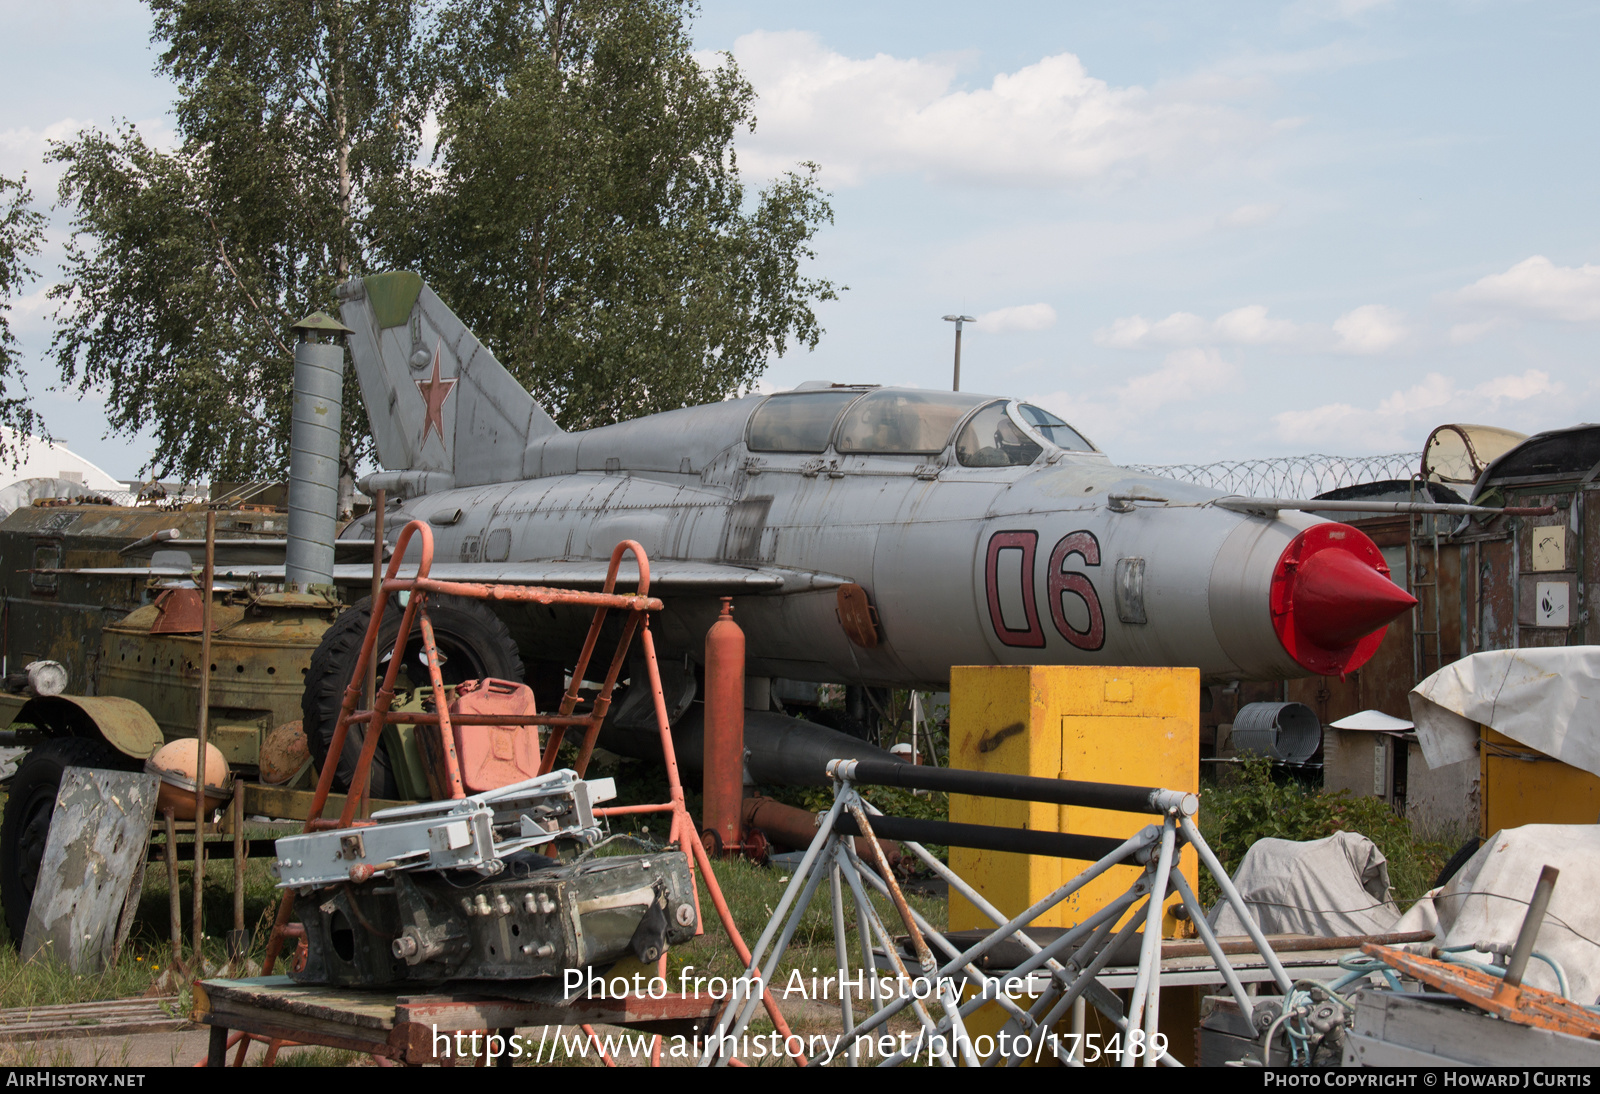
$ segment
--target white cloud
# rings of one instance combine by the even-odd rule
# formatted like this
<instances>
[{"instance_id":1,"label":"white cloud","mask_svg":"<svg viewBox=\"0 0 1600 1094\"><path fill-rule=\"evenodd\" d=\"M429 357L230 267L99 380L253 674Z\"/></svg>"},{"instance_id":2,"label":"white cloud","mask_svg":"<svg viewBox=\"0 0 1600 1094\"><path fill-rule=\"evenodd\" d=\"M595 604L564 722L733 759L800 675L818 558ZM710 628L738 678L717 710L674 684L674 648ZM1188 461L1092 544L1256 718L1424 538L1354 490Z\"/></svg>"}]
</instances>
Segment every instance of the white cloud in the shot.
<instances>
[{"instance_id":1,"label":"white cloud","mask_svg":"<svg viewBox=\"0 0 1600 1094\"><path fill-rule=\"evenodd\" d=\"M981 314L975 320L975 330L984 333L1003 333L1023 331L1043 331L1054 326L1057 316L1054 308L1046 302L1003 308Z\"/></svg>"},{"instance_id":2,"label":"white cloud","mask_svg":"<svg viewBox=\"0 0 1600 1094\"><path fill-rule=\"evenodd\" d=\"M1029 401L1053 411L1102 446L1120 439L1139 435L1151 425L1151 415L1165 404L1194 403L1236 387L1239 376L1237 366L1223 358L1216 349L1190 347L1169 352L1158 369L1128 378L1114 388L1086 394L1081 388L1029 395ZM1189 420L1192 411L1186 409L1182 416Z\"/></svg>"},{"instance_id":3,"label":"white cloud","mask_svg":"<svg viewBox=\"0 0 1600 1094\"><path fill-rule=\"evenodd\" d=\"M1283 210L1280 204L1263 203L1261 204L1249 204L1238 207L1218 219L1218 225L1225 228L1245 228L1254 227L1271 221Z\"/></svg>"},{"instance_id":4,"label":"white cloud","mask_svg":"<svg viewBox=\"0 0 1600 1094\"><path fill-rule=\"evenodd\" d=\"M1344 314L1332 324L1333 330L1339 337L1338 349L1359 354L1376 354L1391 348L1403 339L1408 332L1404 322L1404 313L1382 305L1364 305Z\"/></svg>"},{"instance_id":5,"label":"white cloud","mask_svg":"<svg viewBox=\"0 0 1600 1094\"><path fill-rule=\"evenodd\" d=\"M1244 344L1249 345L1292 342L1304 338L1305 329L1290 321L1269 319L1265 305L1248 305L1223 314L1212 322L1192 313L1178 312L1154 323L1136 315L1115 320L1111 325L1096 332L1094 338L1099 345L1117 348L1133 348L1148 345Z\"/></svg>"},{"instance_id":6,"label":"white cloud","mask_svg":"<svg viewBox=\"0 0 1600 1094\"><path fill-rule=\"evenodd\" d=\"M1560 267L1540 254L1516 264L1504 273L1487 276L1447 297L1461 304L1521 318L1552 319L1569 322L1592 322L1600 320L1600 266Z\"/></svg>"},{"instance_id":7,"label":"white cloud","mask_svg":"<svg viewBox=\"0 0 1600 1094\"><path fill-rule=\"evenodd\" d=\"M758 93L758 128L740 144L741 164L760 174L775 175L799 160L818 160L832 185L850 185L884 172L923 172L939 178L1007 184L1054 186L1157 165L1204 161L1224 149L1267 138L1272 129L1196 89L1117 88L1089 75L1077 56L1067 53L1046 57L1014 72L997 74L987 87L957 90L958 65L949 59L898 58L882 53L866 59L847 57L826 47L811 33L759 31L737 39L732 53Z\"/></svg>"},{"instance_id":8,"label":"white cloud","mask_svg":"<svg viewBox=\"0 0 1600 1094\"><path fill-rule=\"evenodd\" d=\"M1448 338L1452 345L1460 345L1475 341L1496 329L1505 326L1509 321L1503 317L1493 317L1486 320L1456 324L1451 326L1448 333Z\"/></svg>"},{"instance_id":9,"label":"white cloud","mask_svg":"<svg viewBox=\"0 0 1600 1094\"><path fill-rule=\"evenodd\" d=\"M1134 377L1116 389L1116 396L1124 406L1141 410L1150 410L1167 403L1190 401L1206 394L1213 394L1232 383L1238 374L1236 368L1221 357L1217 349L1188 348L1175 351L1166 357L1161 368L1153 372Z\"/></svg>"},{"instance_id":10,"label":"white cloud","mask_svg":"<svg viewBox=\"0 0 1600 1094\"><path fill-rule=\"evenodd\" d=\"M1274 431L1280 439L1298 445L1304 450L1342 450L1402 450L1416 445L1418 436L1443 422L1489 420L1537 397L1559 394L1564 389L1543 370L1529 370L1521 374L1500 376L1466 389L1458 388L1454 381L1439 373L1429 373L1421 382L1389 394L1373 408L1359 408L1347 403L1333 403L1302 411L1286 411L1273 416Z\"/></svg>"},{"instance_id":11,"label":"white cloud","mask_svg":"<svg viewBox=\"0 0 1600 1094\"><path fill-rule=\"evenodd\" d=\"M1317 324L1298 324L1289 320L1271 318L1264 305L1249 305L1232 310L1211 321L1189 312L1176 312L1154 323L1138 315L1120 318L1093 335L1098 344L1114 348L1137 348L1149 346L1270 345L1299 348L1304 350L1372 354L1391 349L1409 334L1402 312L1380 305L1358 307L1338 318L1330 327Z\"/></svg>"}]
</instances>

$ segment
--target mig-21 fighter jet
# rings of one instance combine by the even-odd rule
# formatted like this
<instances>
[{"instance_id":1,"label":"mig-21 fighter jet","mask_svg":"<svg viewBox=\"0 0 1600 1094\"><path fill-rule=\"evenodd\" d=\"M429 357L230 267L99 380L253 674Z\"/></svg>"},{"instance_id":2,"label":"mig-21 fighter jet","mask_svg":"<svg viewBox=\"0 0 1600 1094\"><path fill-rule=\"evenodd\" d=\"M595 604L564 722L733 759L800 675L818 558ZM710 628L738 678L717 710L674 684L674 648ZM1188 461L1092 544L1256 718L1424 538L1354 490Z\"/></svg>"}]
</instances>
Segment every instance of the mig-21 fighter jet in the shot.
<instances>
[{"instance_id":1,"label":"mig-21 fighter jet","mask_svg":"<svg viewBox=\"0 0 1600 1094\"><path fill-rule=\"evenodd\" d=\"M1220 497L1215 491L1118 467L1069 423L1026 401L970 393L823 383L666 412L582 432L563 431L417 275L401 272L350 280L341 290L343 323L382 470L362 480L364 492L387 491L386 536L392 540L407 519L427 520L435 536L434 578L599 588L616 543L635 539L649 552L652 592L667 604L654 629L675 716L691 706L694 667L722 598L731 596L747 639L748 676L886 687L942 689L954 664L1197 665L1205 682L1347 673L1373 655L1387 623L1416 602L1391 580L1379 550L1361 531L1292 510L1294 502ZM588 615L466 604L434 615L443 640L457 650L457 678L524 668L531 680L555 675L581 641ZM358 540L372 535L370 515L341 533ZM356 580L362 566L339 566L338 581ZM334 709L342 681L328 681ZM626 729L626 699L615 718Z\"/></svg>"}]
</instances>

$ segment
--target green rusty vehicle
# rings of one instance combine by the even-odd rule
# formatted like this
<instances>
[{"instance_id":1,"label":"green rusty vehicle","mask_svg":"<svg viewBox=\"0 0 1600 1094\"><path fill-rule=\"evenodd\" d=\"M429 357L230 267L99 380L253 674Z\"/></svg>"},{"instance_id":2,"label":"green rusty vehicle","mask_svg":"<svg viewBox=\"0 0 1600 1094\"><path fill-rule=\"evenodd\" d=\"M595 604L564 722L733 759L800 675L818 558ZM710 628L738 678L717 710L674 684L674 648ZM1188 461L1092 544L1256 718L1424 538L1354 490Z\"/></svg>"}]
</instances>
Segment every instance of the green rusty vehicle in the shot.
<instances>
[{"instance_id":1,"label":"green rusty vehicle","mask_svg":"<svg viewBox=\"0 0 1600 1094\"><path fill-rule=\"evenodd\" d=\"M32 746L10 781L0 836L0 898L13 939L22 935L63 769L75 766L137 770L164 742L196 735L201 674L200 592L183 573L154 574L147 559L130 559L124 552L132 545L175 530L174 541L204 539L206 511L67 504L19 509L0 522L0 578L4 583L0 671L10 686L0 697L0 725L14 729L18 743ZM264 738L276 727L299 719L304 682L314 652L338 611L334 601L227 583L216 595L211 656L210 737L237 773L256 776ZM264 552L285 535L286 516L274 512L228 511L217 514L218 538L260 542ZM68 670L66 690L58 696L32 696L21 686L24 667L41 660L57 661Z\"/></svg>"},{"instance_id":2,"label":"green rusty vehicle","mask_svg":"<svg viewBox=\"0 0 1600 1094\"><path fill-rule=\"evenodd\" d=\"M217 551L235 575L257 563L273 578L216 581L209 666L201 666L202 595L197 582L204 553L206 510L67 503L23 507L0 521L0 680L0 727L30 749L10 779L0 830L0 901L14 940L22 936L63 770L70 766L136 770L164 743L197 735L201 672L210 672L208 736L244 783L246 814L304 819L317 769L305 752L283 749L295 733L273 731L303 721L311 757L324 758L328 734L370 614L364 601L347 609L334 594L285 593L280 581L287 517L281 509L230 509L217 511ZM473 675L520 675L521 664L502 624L443 606L437 626L450 684ZM402 800L417 796L421 781L387 739L373 797ZM27 664L58 661L69 674L63 694L34 696L25 685ZM371 541L340 541L341 562L371 560ZM384 641L392 642L399 629L396 615ZM368 591L353 587L350 600Z\"/></svg>"}]
</instances>

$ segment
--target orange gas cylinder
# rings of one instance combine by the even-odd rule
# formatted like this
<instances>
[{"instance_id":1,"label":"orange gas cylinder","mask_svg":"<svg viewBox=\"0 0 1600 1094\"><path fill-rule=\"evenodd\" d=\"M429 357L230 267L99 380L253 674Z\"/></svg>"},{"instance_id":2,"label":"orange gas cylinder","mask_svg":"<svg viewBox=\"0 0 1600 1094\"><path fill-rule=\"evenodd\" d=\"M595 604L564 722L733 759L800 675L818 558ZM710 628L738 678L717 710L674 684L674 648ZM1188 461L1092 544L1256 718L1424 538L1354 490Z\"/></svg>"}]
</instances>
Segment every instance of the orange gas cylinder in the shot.
<instances>
[{"instance_id":1,"label":"orange gas cylinder","mask_svg":"<svg viewBox=\"0 0 1600 1094\"><path fill-rule=\"evenodd\" d=\"M715 850L732 851L741 845L741 810L743 797L744 739L745 635L733 620L731 598L724 597L721 614L707 633L705 667L705 702L702 827L704 843Z\"/></svg>"},{"instance_id":2,"label":"orange gas cylinder","mask_svg":"<svg viewBox=\"0 0 1600 1094\"><path fill-rule=\"evenodd\" d=\"M468 794L492 790L538 776L541 759L539 725L464 725L453 722L452 727L463 786ZM537 713L532 690L525 684L492 678L479 681L467 681L458 685L456 698L450 705L450 715L532 715Z\"/></svg>"}]
</instances>

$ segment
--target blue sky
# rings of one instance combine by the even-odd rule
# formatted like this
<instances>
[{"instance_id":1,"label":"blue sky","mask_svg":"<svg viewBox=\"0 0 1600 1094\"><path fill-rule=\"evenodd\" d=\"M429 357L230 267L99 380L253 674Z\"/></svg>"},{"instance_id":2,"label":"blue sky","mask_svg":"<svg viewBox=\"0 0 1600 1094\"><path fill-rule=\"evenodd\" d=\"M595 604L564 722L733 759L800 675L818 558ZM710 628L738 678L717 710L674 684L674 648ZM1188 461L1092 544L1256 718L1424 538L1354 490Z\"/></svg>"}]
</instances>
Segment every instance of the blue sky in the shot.
<instances>
[{"instance_id":1,"label":"blue sky","mask_svg":"<svg viewBox=\"0 0 1600 1094\"><path fill-rule=\"evenodd\" d=\"M827 332L815 353L793 352L772 364L764 383L778 389L809 378L948 386L953 310L979 316L963 343L963 388L1029 397L1059 411L1122 462L1159 463L1315 452L1355 455L1418 449L1433 424L1472 420L1532 431L1596 418L1595 339L1600 329L1600 250L1595 203L1600 6L1572 3L1292 0L1286 3L989 4L708 3L693 25L707 64L731 51L759 93L757 131L739 140L739 161L752 187L806 159L820 164L836 222L817 237L814 272L850 288L821 312ZM159 139L172 91L153 72L146 11L135 3L71 0L52 7L0 4L13 44L1 79L0 174L27 173L39 199L53 198L54 174L40 162L44 139L129 117ZM111 470L141 464L150 454L141 438L106 438L98 406L49 389L47 310L38 298L60 258L65 219L58 211L35 293L16 302L12 322L34 367L30 386L54 433Z\"/></svg>"}]
</instances>

